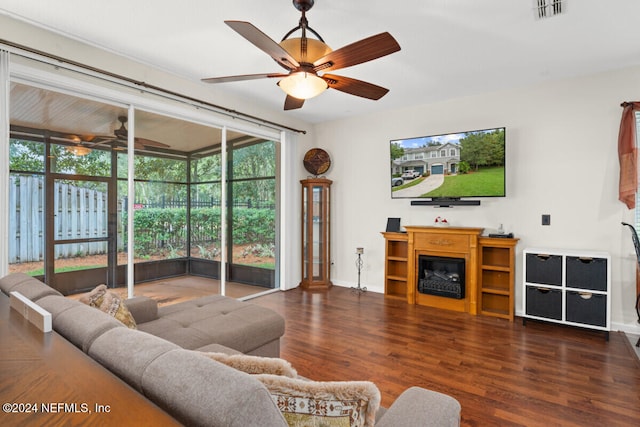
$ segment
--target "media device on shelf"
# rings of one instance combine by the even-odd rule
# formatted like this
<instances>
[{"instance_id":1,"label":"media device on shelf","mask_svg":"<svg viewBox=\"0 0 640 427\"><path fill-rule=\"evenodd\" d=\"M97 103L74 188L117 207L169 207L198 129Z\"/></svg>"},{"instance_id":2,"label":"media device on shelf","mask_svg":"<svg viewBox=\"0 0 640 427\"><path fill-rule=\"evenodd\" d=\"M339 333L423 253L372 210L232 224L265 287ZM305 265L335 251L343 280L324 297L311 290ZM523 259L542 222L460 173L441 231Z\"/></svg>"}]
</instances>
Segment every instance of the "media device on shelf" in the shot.
<instances>
[{"instance_id":1,"label":"media device on shelf","mask_svg":"<svg viewBox=\"0 0 640 427\"><path fill-rule=\"evenodd\" d=\"M505 151L506 131L505 127L493 128L392 140L390 142L390 176L391 198L396 199L412 199L411 205L431 205L442 206L465 205L480 205L480 200L462 200L466 198L493 197L505 197Z\"/></svg>"}]
</instances>

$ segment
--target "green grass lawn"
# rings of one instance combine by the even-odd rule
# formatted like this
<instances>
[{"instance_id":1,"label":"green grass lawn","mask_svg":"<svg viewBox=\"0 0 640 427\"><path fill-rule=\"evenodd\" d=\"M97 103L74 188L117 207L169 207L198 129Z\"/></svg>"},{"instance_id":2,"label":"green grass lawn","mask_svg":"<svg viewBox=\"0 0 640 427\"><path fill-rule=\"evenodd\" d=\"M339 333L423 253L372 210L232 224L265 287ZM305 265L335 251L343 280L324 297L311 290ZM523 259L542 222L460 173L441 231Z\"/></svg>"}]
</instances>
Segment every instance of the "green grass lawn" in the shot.
<instances>
[{"instance_id":1,"label":"green grass lawn","mask_svg":"<svg viewBox=\"0 0 640 427\"><path fill-rule=\"evenodd\" d=\"M104 265L90 265L88 266L81 266L73 267L75 266L63 267L55 270L55 273L60 273L74 271L89 269L98 268L104 268ZM38 268L38 269L26 272L24 273L31 276L37 276L44 275L44 268Z\"/></svg>"},{"instance_id":2,"label":"green grass lawn","mask_svg":"<svg viewBox=\"0 0 640 427\"><path fill-rule=\"evenodd\" d=\"M421 196L424 197L441 197L484 196L500 196L504 195L504 166L500 167L482 168L475 172L451 176L445 176L444 184L432 191Z\"/></svg>"}]
</instances>

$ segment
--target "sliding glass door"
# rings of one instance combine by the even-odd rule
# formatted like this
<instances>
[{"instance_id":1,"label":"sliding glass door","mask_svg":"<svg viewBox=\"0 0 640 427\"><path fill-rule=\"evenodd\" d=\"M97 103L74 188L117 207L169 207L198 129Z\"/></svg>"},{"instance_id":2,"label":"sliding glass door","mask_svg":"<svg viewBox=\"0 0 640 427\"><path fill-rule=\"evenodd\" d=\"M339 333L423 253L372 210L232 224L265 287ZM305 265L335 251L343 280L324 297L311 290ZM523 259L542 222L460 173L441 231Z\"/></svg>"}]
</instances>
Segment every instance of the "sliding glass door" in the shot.
<instances>
[{"instance_id":1,"label":"sliding glass door","mask_svg":"<svg viewBox=\"0 0 640 427\"><path fill-rule=\"evenodd\" d=\"M212 279L212 291L243 297L277 287L277 188L278 142L260 137L149 111L108 104L92 99L12 82L10 101L10 165L11 179L9 271L23 271L42 279L65 294L82 292L104 283L111 287L126 286L130 267L136 284L179 276L199 276Z\"/></svg>"}]
</instances>

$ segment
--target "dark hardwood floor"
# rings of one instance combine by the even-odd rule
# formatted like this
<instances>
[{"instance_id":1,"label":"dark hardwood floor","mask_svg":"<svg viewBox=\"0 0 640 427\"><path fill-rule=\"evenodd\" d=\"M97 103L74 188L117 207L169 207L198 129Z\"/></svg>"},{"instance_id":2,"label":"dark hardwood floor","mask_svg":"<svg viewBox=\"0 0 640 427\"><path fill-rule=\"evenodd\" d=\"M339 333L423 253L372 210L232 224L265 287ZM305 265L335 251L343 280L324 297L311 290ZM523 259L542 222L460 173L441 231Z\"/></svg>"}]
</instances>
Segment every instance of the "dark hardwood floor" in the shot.
<instances>
[{"instance_id":1,"label":"dark hardwood floor","mask_svg":"<svg viewBox=\"0 0 640 427\"><path fill-rule=\"evenodd\" d=\"M286 318L286 332L281 344L281 356L290 361L300 374L315 380L370 380L377 384L382 394L382 406L389 406L404 389L416 385L454 396L462 404L462 426L640 426L640 364L624 334L612 331L608 342L600 332L530 321L524 327L519 317L512 324L506 320L411 305L371 292L359 295L346 288L334 287L330 291L312 292L296 289L255 298L249 302L274 309Z\"/></svg>"}]
</instances>

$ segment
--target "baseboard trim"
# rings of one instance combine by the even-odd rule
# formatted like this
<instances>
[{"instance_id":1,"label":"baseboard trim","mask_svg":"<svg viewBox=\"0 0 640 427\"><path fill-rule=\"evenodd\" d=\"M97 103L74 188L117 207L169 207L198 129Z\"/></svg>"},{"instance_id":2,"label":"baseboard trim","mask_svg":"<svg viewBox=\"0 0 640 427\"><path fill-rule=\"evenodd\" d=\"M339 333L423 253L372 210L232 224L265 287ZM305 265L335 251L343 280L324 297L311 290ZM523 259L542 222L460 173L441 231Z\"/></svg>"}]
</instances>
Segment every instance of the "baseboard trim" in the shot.
<instances>
[{"instance_id":1,"label":"baseboard trim","mask_svg":"<svg viewBox=\"0 0 640 427\"><path fill-rule=\"evenodd\" d=\"M640 335L640 324L636 323L634 324L620 323L616 323L612 322L612 330L617 331L639 335Z\"/></svg>"}]
</instances>

